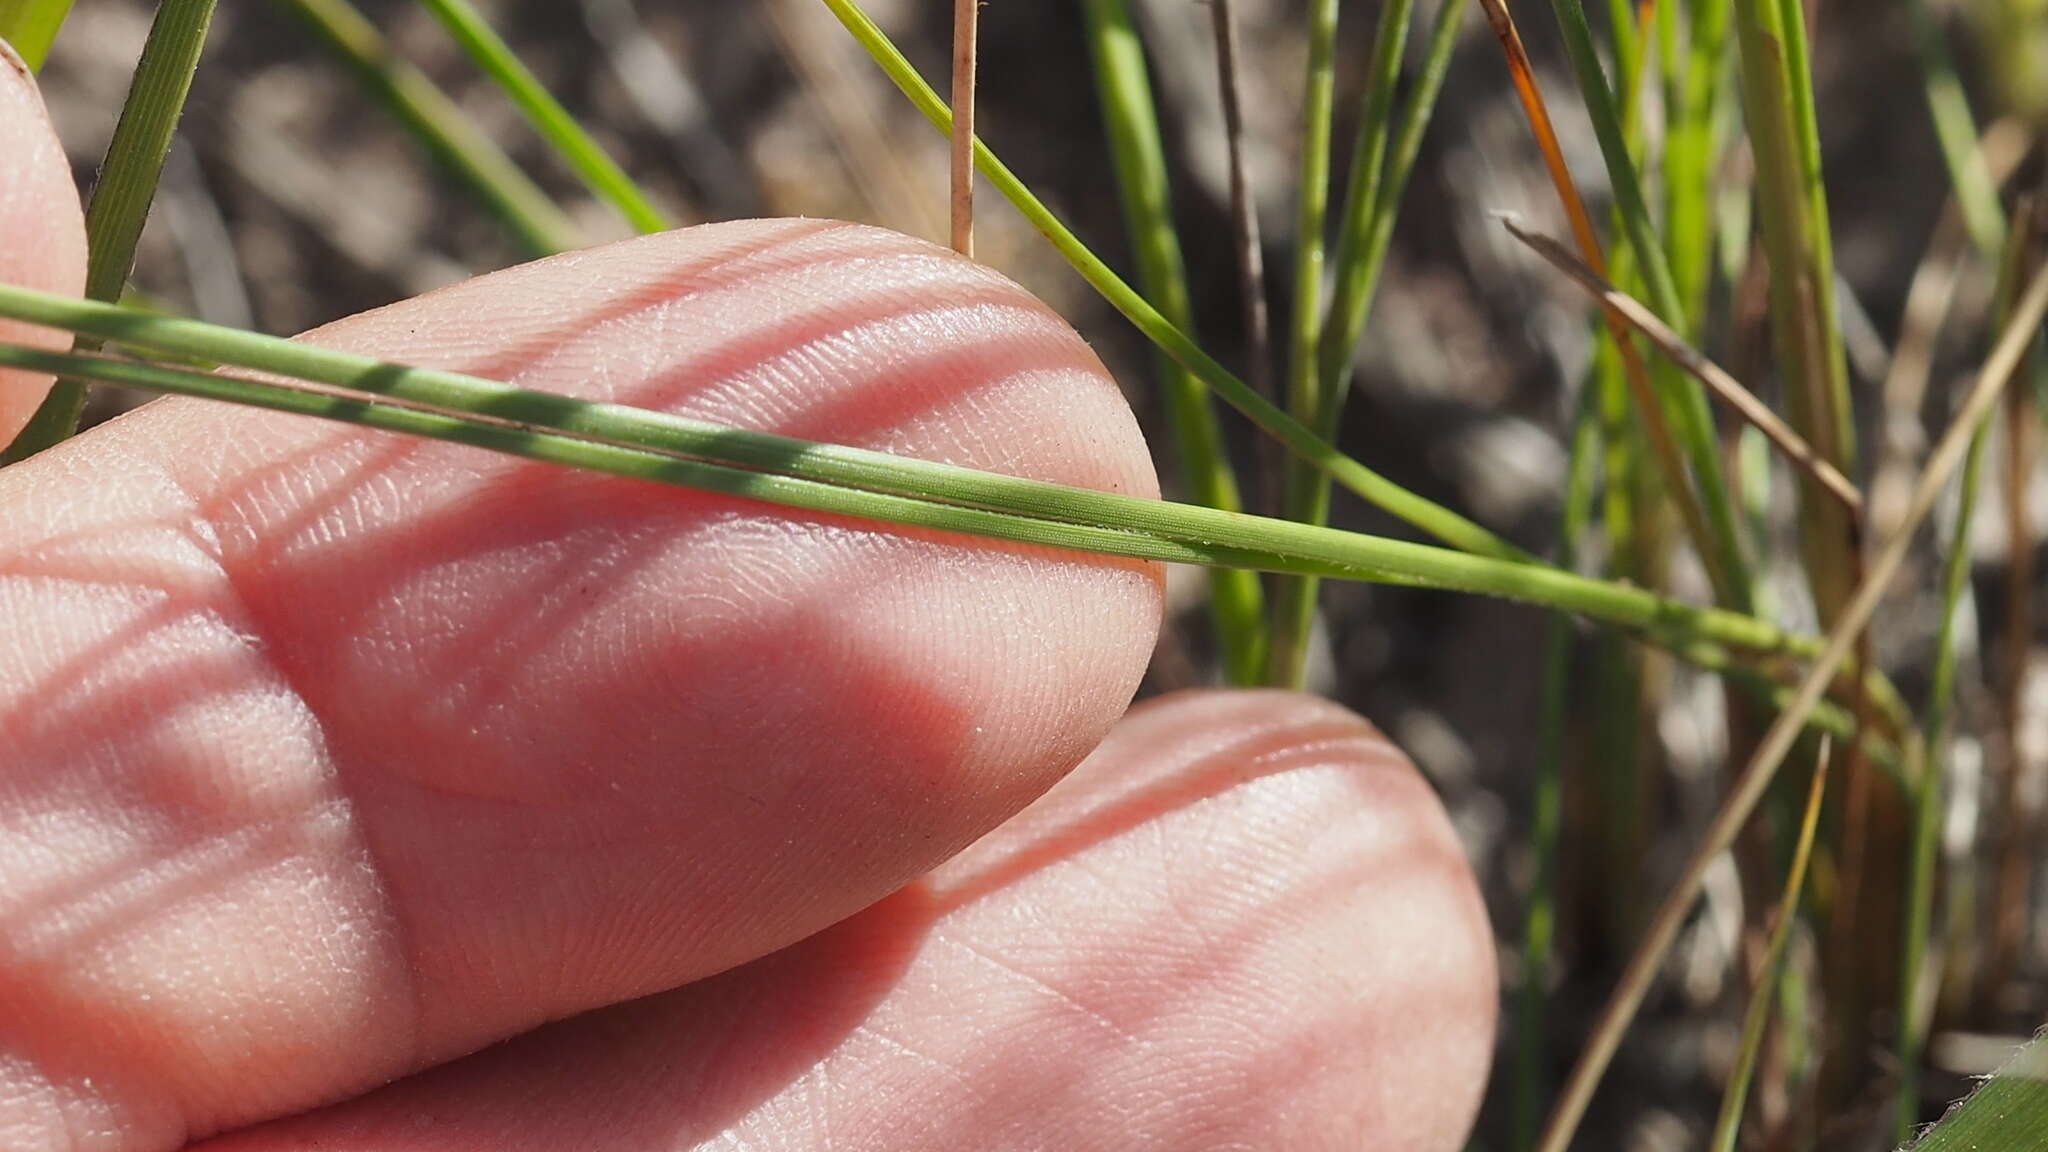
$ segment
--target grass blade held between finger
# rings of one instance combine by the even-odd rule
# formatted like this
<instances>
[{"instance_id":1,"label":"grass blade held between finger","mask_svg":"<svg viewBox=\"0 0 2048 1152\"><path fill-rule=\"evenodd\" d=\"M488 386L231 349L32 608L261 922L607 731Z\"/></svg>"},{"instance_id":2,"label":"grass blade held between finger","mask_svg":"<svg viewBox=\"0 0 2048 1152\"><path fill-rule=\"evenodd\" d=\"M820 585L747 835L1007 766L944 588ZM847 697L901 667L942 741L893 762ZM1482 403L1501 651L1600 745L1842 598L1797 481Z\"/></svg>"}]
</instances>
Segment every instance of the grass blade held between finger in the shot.
<instances>
[{"instance_id":1,"label":"grass blade held between finger","mask_svg":"<svg viewBox=\"0 0 2048 1152\"><path fill-rule=\"evenodd\" d=\"M1112 554L1437 587L1517 599L1620 625L1704 668L1728 670L1741 654L1802 659L1818 651L1819 643L1749 616L1684 604L1626 585L1585 578L1544 565L1495 559L1370 535L1039 482L877 452L799 440L614 404L585 402L453 372L397 365L310 344L0 285L0 315L89 334L117 344L314 382L428 408L445 417L516 423L528 437L558 433L610 448L704 459L816 483L1090 529L1092 543L1028 539ZM176 377L182 391L220 388L219 378L188 372ZM284 387L239 380L235 397L263 397ZM1896 702L1896 693L1874 673L1869 676L1880 702ZM1141 536L1156 541L1135 552L1119 544ZM86 360L103 371L125 370L122 362ZM494 432L493 448L518 452ZM30 352L15 350L12 362L27 363ZM289 410L306 411L306 401L293 398ZM71 362L39 354L38 364Z\"/></svg>"},{"instance_id":2,"label":"grass blade held between finger","mask_svg":"<svg viewBox=\"0 0 2048 1152\"><path fill-rule=\"evenodd\" d=\"M512 100L530 124L593 193L611 205L633 228L642 233L660 232L673 226L627 173L605 151L527 67L468 0L418 0L438 19L473 62Z\"/></svg>"}]
</instances>

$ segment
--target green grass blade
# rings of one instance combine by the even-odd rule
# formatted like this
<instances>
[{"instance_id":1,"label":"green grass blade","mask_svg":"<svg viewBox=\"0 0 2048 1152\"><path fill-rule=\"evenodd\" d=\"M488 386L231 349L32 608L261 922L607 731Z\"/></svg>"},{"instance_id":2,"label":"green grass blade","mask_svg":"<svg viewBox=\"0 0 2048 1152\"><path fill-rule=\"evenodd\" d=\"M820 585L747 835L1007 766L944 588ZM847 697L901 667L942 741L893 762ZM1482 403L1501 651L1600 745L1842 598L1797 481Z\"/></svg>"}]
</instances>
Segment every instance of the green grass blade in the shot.
<instances>
[{"instance_id":1,"label":"green grass blade","mask_svg":"<svg viewBox=\"0 0 2048 1152\"><path fill-rule=\"evenodd\" d=\"M1956 1106L1912 1147L1912 1152L2030 1152L2040 1146L2041 1133L2048 1132L2048 1045L2038 1036L1969 1097Z\"/></svg>"},{"instance_id":2,"label":"green grass blade","mask_svg":"<svg viewBox=\"0 0 2048 1152\"><path fill-rule=\"evenodd\" d=\"M545 255L577 247L581 242L577 230L560 208L444 93L420 71L394 55L379 32L348 0L273 0L303 21L319 41L353 71L410 134L465 188L497 216L515 243L529 256Z\"/></svg>"},{"instance_id":3,"label":"green grass blade","mask_svg":"<svg viewBox=\"0 0 2048 1152\"><path fill-rule=\"evenodd\" d=\"M1716 119L1719 92L1725 75L1725 52L1731 0L1693 0L1683 59L1674 52L1666 56L1667 85L1666 134L1663 156L1666 214L1666 240L1673 283L1689 327L1676 329L1696 343L1700 338L1714 263L1714 191L1720 148ZM1660 25L1676 25L1677 6L1665 4L1657 8Z\"/></svg>"},{"instance_id":4,"label":"green grass blade","mask_svg":"<svg viewBox=\"0 0 2048 1152\"><path fill-rule=\"evenodd\" d=\"M1280 520L1060 486L859 449L809 442L618 405L585 402L453 372L398 365L290 340L0 285L0 316L71 330L123 345L383 396L454 418L514 422L529 435L560 435L640 453L665 453L921 501L1088 527L1111 542L1059 544L1110 554L1443 588L1520 600L1625 627L1703 667L1726 670L1739 654L1803 658L1819 651L1819 638L1789 633L1755 617L1670 600L1631 586L1585 578L1547 565L1482 557L1426 545ZM178 391L211 396L222 378L173 371ZM15 349L10 365L76 367L78 359ZM281 385L236 381L234 399L260 400ZM134 367L115 361L84 359L100 376ZM1869 676L1881 702L1896 702L1896 693L1874 673ZM1134 551L1114 542L1140 535L1161 540ZM292 398L287 409L333 416ZM340 418L351 418L361 402L352 401Z\"/></svg>"},{"instance_id":5,"label":"green grass blade","mask_svg":"<svg viewBox=\"0 0 2048 1152\"><path fill-rule=\"evenodd\" d=\"M56 35L71 7L73 0L0 0L0 39L8 42L33 72L41 69Z\"/></svg>"},{"instance_id":6,"label":"green grass blade","mask_svg":"<svg viewBox=\"0 0 2048 1152\"><path fill-rule=\"evenodd\" d=\"M1183 332L1192 332L1193 311L1188 292L1188 277L1172 215L1166 161L1143 48L1124 0L1085 0L1084 9L1093 65L1126 224L1132 238L1139 287L1161 315ZM1208 390L1191 372L1161 351L1155 371L1161 383L1172 439L1188 494L1195 503L1235 511L1241 508L1237 484L1221 438ZM1264 665L1264 612L1258 575L1249 571L1219 570L1210 573L1210 610L1229 682L1245 686L1258 682Z\"/></svg>"},{"instance_id":7,"label":"green grass blade","mask_svg":"<svg viewBox=\"0 0 2048 1152\"><path fill-rule=\"evenodd\" d=\"M1996 254L2003 246L2006 223L1996 186L1978 148L1979 133L1962 82L1958 76L1944 34L1926 0L1907 0L1906 6L1912 18L1916 53L1930 115L1965 227L1979 253Z\"/></svg>"},{"instance_id":8,"label":"green grass blade","mask_svg":"<svg viewBox=\"0 0 2048 1152\"><path fill-rule=\"evenodd\" d=\"M1581 0L1552 0L1552 5L1608 173L1615 206L1650 307L1675 331L1688 331L1688 321L1629 146L1624 113L1599 59ZM1722 471L1711 408L1700 385L1660 364L1652 373L1693 476L1710 539L1699 543L1716 551L1716 567L1724 574L1732 607L1747 610L1752 593L1748 567L1740 545L1735 514ZM1616 31L1616 43L1637 44L1639 35L1632 22ZM1640 47L1628 49L1639 61Z\"/></svg>"},{"instance_id":9,"label":"green grass blade","mask_svg":"<svg viewBox=\"0 0 2048 1152\"><path fill-rule=\"evenodd\" d=\"M214 0L162 0L131 81L131 85L86 210L88 253L86 295L93 300L116 301L125 284L203 48L214 11ZM60 378L14 441L0 452L0 466L29 456L75 433L87 391L82 381Z\"/></svg>"},{"instance_id":10,"label":"green grass blade","mask_svg":"<svg viewBox=\"0 0 2048 1152\"><path fill-rule=\"evenodd\" d=\"M1513 1104L1514 1148L1531 1149L1537 1138L1545 1095L1545 1020L1557 919L1555 887L1563 823L1563 772L1571 697L1573 622L1567 615L1554 614L1547 623L1544 647L1538 748L1531 821L1531 851L1535 865L1524 919L1520 989L1516 999ZM1567 571L1576 569L1577 543L1590 524L1599 451L1599 426L1594 391L1590 379L1583 390L1574 424L1559 535L1558 564Z\"/></svg>"},{"instance_id":11,"label":"green grass blade","mask_svg":"<svg viewBox=\"0 0 2048 1152\"><path fill-rule=\"evenodd\" d=\"M538 134L555 150L594 194L612 206L636 231L652 234L674 226L626 172L605 151L525 65L469 0L419 0L443 25L476 65L512 100Z\"/></svg>"},{"instance_id":12,"label":"green grass blade","mask_svg":"<svg viewBox=\"0 0 2048 1152\"><path fill-rule=\"evenodd\" d=\"M1765 961L1744 1016L1735 1065L1731 1070L1709 1147L1712 1152L1735 1152L1744 1110L1772 1005L1777 999L1794 926L1797 920L1820 812L1828 765L1828 747L1824 744L1818 757L1792 859L1768 942Z\"/></svg>"},{"instance_id":13,"label":"green grass blade","mask_svg":"<svg viewBox=\"0 0 2048 1152\"><path fill-rule=\"evenodd\" d=\"M1334 71L1317 10L1312 15L1308 92L1312 98L1305 102L1295 311L1290 335L1289 392L1291 411L1321 437L1334 442L1338 425L1335 393L1343 384L1324 369L1324 352L1354 312L1368 307L1366 248L1380 193L1396 88L1412 10L1412 0L1389 0L1380 8L1340 225L1337 282L1326 321L1320 302ZM1275 686L1302 687L1317 600L1315 580L1284 580L1275 585L1268 678ZM1287 517L1309 523L1327 522L1331 492L1325 474L1297 458L1290 460L1284 474L1283 509ZM1336 5L1329 5L1327 36L1334 39ZM1343 345L1347 354L1356 341L1356 333Z\"/></svg>"},{"instance_id":14,"label":"green grass blade","mask_svg":"<svg viewBox=\"0 0 2048 1152\"><path fill-rule=\"evenodd\" d=\"M1097 292L1145 335L1229 403L1293 452L1311 460L1359 497L1453 547L1476 554L1528 563L1534 558L1466 518L1409 491L1341 453L1228 371L1096 257L980 140L975 141L977 170L1034 226ZM950 129L951 118L945 103L854 0L822 0L896 85L942 134Z\"/></svg>"}]
</instances>

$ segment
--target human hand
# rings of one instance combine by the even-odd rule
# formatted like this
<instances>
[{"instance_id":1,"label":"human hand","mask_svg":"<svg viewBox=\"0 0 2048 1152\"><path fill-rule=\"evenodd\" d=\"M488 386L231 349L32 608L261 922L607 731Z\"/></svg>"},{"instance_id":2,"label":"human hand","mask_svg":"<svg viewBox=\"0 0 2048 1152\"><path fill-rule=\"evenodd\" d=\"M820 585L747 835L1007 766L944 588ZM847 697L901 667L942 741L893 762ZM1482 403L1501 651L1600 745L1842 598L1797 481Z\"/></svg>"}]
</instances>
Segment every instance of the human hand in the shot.
<instances>
[{"instance_id":1,"label":"human hand","mask_svg":"<svg viewBox=\"0 0 2048 1152\"><path fill-rule=\"evenodd\" d=\"M1483 909L1440 807L1410 767L1362 721L1313 698L1274 693L1187 693L1121 714L1148 659L1161 606L1157 567L833 519L200 401L160 401L0 475L0 1149L291 1149L1047 1148L1457 1148L1476 1105L1493 1036L1495 974ZM1144 444L1112 381L1064 323L996 274L895 234L811 220L711 226L542 261L349 319L310 337L343 348L800 435L1145 496L1156 490ZM70 178L26 76L0 66L0 279L76 292L84 239ZM29 381L0 377L0 442L34 406Z\"/></svg>"}]
</instances>

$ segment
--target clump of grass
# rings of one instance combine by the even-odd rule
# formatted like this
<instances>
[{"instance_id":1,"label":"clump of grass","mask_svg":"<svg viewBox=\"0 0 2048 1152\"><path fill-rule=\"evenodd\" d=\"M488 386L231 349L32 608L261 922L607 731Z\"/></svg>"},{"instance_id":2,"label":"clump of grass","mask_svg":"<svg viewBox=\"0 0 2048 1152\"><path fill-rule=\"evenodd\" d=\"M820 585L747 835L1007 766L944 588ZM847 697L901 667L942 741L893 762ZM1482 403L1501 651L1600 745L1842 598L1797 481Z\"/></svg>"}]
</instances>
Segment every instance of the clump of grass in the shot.
<instances>
[{"instance_id":1,"label":"clump of grass","mask_svg":"<svg viewBox=\"0 0 2048 1152\"><path fill-rule=\"evenodd\" d=\"M49 402L0 462L19 459L71 433L88 380L325 417L578 467L733 493L794 507L1113 555L1206 565L1223 678L1300 685L1320 579L1358 580L1514 599L1550 610L1530 826L1537 860L1524 931L1514 1082L1518 1147L1536 1139L1550 1054L1543 1044L1564 899L1557 886L1575 738L1575 617L1602 626L1595 746L1620 752L1601 768L1617 844L1645 844L1661 760L1644 719L1667 704L1655 684L1623 684L1655 649L1714 673L1732 690L1728 794L1646 927L1539 1135L1542 1149L1566 1148L1698 898L1707 872L1745 830L1805 733L1830 732L1844 750L1834 822L1821 820L1823 751L1774 890L1781 894L1712 1141L1735 1147L1773 1003L1824 1008L1780 1017L1777 1030L1830 1055L1821 1075L1779 1068L1777 1089L1838 1117L1862 1088L1874 1011L1896 1005L1899 1078L1891 1129L1902 1139L1917 1121L1941 931L1933 914L1942 771L1956 723L1959 611L1969 583L1968 535L1992 414L2004 407L2010 545L2000 740L2015 746L2032 585L2025 517L2033 407L2013 381L2039 341L2048 293L2027 211L2008 224L1943 27L1922 0L1909 5L1922 86L1963 231L1980 257L2002 253L1996 346L1869 556L1863 499L1805 13L1797 0L1715 0L1608 8L1606 43L1578 0L1552 0L1565 51L1613 202L1605 236L1570 169L1518 31L1501 0L1483 0L1577 250L1509 226L1587 292L1596 363L1575 407L1555 563L1343 453L1337 442L1352 368L1467 6L1441 2L1403 102L1412 2L1382 0L1362 73L1341 210L1329 213L1341 72L1336 0L1309 0L1291 300L1276 364L1267 362L1260 258L1228 4L1214 12L1231 155L1233 236L1252 363L1233 374L1194 337L1195 293L1175 226L1168 151L1139 28L1123 0L1086 0L1081 14L1134 260L1135 288L1078 238L972 130L975 3L955 5L954 114L854 0L821 0L922 114L953 139L953 242L971 251L972 173L979 172L1100 295L1151 341L1189 504L1135 500L511 388L111 306L121 292L212 14L212 0L164 0L90 204L90 302L0 286L0 314L77 333L72 355L0 344L0 364L62 374ZM304 21L527 253L557 252L580 242L567 213L344 0L275 0ZM539 82L469 0L420 0L592 193L641 231L667 224L655 202ZM1960 469L1959 512L1943 544L1929 692L1916 713L1873 659L1869 625L1916 545L1916 530ZM2039 1044L1921 1146L2025 1148ZM1796 492L1801 576L1826 633L1808 636L1780 625L1768 584L1768 516L1741 516L1732 472L1761 514L1771 494ZM1243 516L1211 393L1246 416L1286 452L1283 518ZM2032 902L2022 880L2032 842L2017 837L2000 857L1983 983L2004 978ZM0 29L34 65L57 34L69 0L0 0ZM1426 544L1327 528L1334 482L1438 543ZM1706 351L1741 336L1742 281L1755 285L1772 342L1768 367ZM1688 603L1670 587L1687 544L1713 587L1714 607ZM1799 931L1819 942L1820 979L1785 962ZM1618 924L1640 915L1628 877L1612 877ZM2027 70L2007 63L2003 98L2024 113ZM193 371L192 360L271 373L260 381ZM1784 413L1772 409L1738 378L1775 382ZM1925 364L1937 343L1937 322L1914 332ZM1795 483L1771 486L1767 446ZM1665 531L1667 507L1685 527L1682 542ZM1736 312L1732 336L1708 322ZM1754 157L1753 185L1732 157Z\"/></svg>"}]
</instances>

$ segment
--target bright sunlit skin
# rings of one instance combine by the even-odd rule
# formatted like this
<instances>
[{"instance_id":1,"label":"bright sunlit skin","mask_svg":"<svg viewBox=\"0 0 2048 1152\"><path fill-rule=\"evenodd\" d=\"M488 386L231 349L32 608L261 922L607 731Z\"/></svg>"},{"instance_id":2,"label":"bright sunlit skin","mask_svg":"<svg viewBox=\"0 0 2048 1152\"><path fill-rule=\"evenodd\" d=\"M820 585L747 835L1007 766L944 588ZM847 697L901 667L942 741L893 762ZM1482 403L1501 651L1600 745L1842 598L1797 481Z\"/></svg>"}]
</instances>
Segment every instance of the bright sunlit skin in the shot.
<instances>
[{"instance_id":1,"label":"bright sunlit skin","mask_svg":"<svg viewBox=\"0 0 2048 1152\"><path fill-rule=\"evenodd\" d=\"M1483 905L1428 785L1369 725L1330 704L1287 693L1186 693L1123 713L1145 667L1162 611L1157 567L864 525L294 418L167 400L0 473L0 1144L11 1151L585 1149L1457 1149L1476 1108L1493 1042L1496 974ZM1146 496L1157 487L1135 420L1090 350L1062 321L1004 278L934 247L873 229L810 220L708 226L526 265L337 323L311 338L359 351L803 436ZM0 63L0 277L76 292L85 249L71 178L26 74ZM0 442L24 420L40 387L0 376Z\"/></svg>"}]
</instances>

